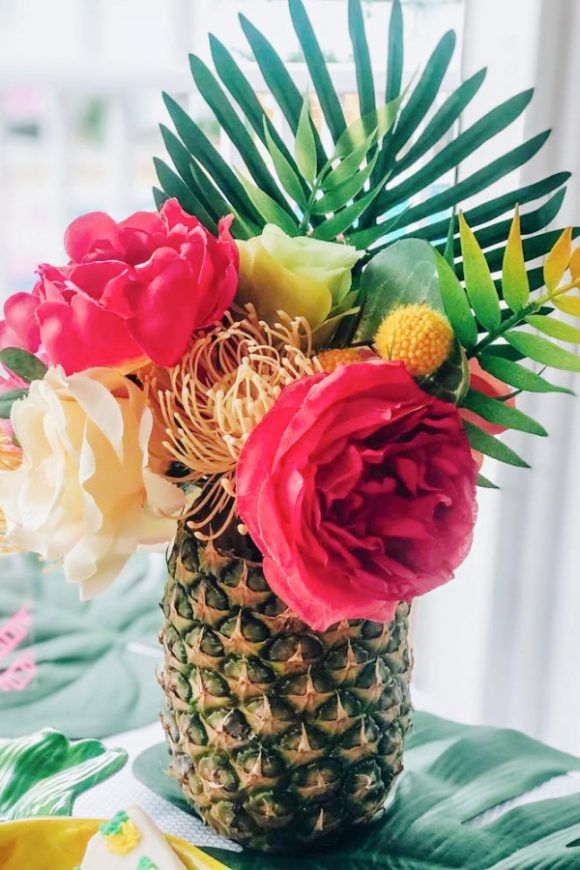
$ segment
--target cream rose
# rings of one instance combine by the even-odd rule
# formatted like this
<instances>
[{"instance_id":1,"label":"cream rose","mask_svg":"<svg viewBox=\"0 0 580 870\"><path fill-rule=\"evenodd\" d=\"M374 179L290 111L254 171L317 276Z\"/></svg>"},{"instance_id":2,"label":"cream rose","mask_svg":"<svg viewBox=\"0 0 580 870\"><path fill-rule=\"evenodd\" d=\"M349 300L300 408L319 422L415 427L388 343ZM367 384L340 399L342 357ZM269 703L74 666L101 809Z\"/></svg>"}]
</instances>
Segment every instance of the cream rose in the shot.
<instances>
[{"instance_id":1,"label":"cream rose","mask_svg":"<svg viewBox=\"0 0 580 870\"><path fill-rule=\"evenodd\" d=\"M340 309L351 287L353 266L364 255L348 244L322 241L309 237L290 238L277 225L265 225L262 234L247 241L237 241L240 257L240 265L237 301L241 303L252 303L262 319L274 324L278 319L277 311L281 309L292 317L304 316L313 328L320 326L334 310Z\"/></svg>"},{"instance_id":2,"label":"cream rose","mask_svg":"<svg viewBox=\"0 0 580 870\"><path fill-rule=\"evenodd\" d=\"M32 382L28 396L13 405L11 420L16 438L22 449L22 463L16 470L0 472L0 507L6 518L8 542L15 547L37 552L44 560L62 562L67 580L81 585L81 599L90 599L105 589L117 576L131 555L139 548L163 549L175 533L177 517L185 502L183 492L149 468L148 447L153 427L153 417L143 392L129 380L113 370L101 368L67 376L61 368L48 370L44 380Z\"/></svg>"}]
</instances>

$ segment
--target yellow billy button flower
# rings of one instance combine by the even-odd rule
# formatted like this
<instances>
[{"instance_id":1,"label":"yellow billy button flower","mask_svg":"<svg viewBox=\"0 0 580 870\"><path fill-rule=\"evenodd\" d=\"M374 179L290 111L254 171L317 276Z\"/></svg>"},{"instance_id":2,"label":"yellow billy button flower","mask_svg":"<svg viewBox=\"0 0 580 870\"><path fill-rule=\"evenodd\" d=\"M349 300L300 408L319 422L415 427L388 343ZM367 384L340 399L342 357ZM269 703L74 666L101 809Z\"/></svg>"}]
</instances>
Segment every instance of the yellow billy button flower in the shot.
<instances>
[{"instance_id":1,"label":"yellow billy button flower","mask_svg":"<svg viewBox=\"0 0 580 870\"><path fill-rule=\"evenodd\" d=\"M317 358L323 370L328 373L334 372L339 365L345 365L363 361L367 356L358 348L338 348L321 351L317 354Z\"/></svg>"},{"instance_id":2,"label":"yellow billy button flower","mask_svg":"<svg viewBox=\"0 0 580 870\"><path fill-rule=\"evenodd\" d=\"M404 305L393 310L385 317L374 338L374 346L379 356L384 359L401 361L405 363L410 374L416 377L429 375L439 368L449 355L452 347L453 332L449 323L445 316L425 303Z\"/></svg>"}]
</instances>

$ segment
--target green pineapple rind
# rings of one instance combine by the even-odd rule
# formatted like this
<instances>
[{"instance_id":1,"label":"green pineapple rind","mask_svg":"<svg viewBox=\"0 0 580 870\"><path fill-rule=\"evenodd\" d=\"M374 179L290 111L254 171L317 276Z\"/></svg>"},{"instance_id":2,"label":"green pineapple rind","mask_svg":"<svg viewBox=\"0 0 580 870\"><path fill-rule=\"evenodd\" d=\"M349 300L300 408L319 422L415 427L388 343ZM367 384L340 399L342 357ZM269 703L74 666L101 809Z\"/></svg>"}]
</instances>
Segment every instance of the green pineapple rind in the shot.
<instances>
[{"instance_id":1,"label":"green pineapple rind","mask_svg":"<svg viewBox=\"0 0 580 870\"><path fill-rule=\"evenodd\" d=\"M374 819L381 810L402 767L403 740L410 726L409 682L412 662L408 642L408 604L400 604L394 622L385 625L364 620L339 623L323 633L313 632L271 592L259 565L232 555L219 554L212 545L204 546L182 527L169 560L170 575L163 599L165 622L161 635L166 660L160 680L165 693L164 724L172 757L171 772L196 811L216 831L244 845L267 851L299 849L321 838L330 838Z\"/></svg>"}]
</instances>

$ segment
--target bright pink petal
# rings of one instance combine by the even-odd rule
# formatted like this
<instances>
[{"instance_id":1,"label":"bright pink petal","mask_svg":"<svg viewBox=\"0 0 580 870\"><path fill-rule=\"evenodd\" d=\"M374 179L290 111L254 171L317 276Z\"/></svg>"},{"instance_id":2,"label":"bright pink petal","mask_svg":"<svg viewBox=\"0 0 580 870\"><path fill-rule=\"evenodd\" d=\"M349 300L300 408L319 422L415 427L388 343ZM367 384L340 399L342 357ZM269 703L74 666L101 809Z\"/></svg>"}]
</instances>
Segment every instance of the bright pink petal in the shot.
<instances>
[{"instance_id":1,"label":"bright pink petal","mask_svg":"<svg viewBox=\"0 0 580 870\"><path fill-rule=\"evenodd\" d=\"M189 266L172 249L160 249L149 263L139 269L138 279L125 289L134 315L127 320L128 327L135 341L149 358L159 365L168 366L174 365L183 356L197 323L198 296L193 291L195 287Z\"/></svg>"},{"instance_id":2,"label":"bright pink petal","mask_svg":"<svg viewBox=\"0 0 580 870\"><path fill-rule=\"evenodd\" d=\"M471 457L468 442L456 407L424 393L411 378L402 364L375 360L339 368L333 373L304 377L286 387L275 404L249 436L239 459L237 479L238 511L251 536L264 555L264 572L273 590L313 628L322 629L341 619L363 618L385 620L392 618L398 600L409 600L449 580L469 549L475 516L475 465Z\"/></svg>"},{"instance_id":3,"label":"bright pink petal","mask_svg":"<svg viewBox=\"0 0 580 870\"><path fill-rule=\"evenodd\" d=\"M127 276L131 269L125 263L117 261L104 261L81 264L69 269L68 280L85 295L104 305L104 299L111 284L115 280L122 283L128 280Z\"/></svg>"},{"instance_id":4,"label":"bright pink petal","mask_svg":"<svg viewBox=\"0 0 580 870\"><path fill-rule=\"evenodd\" d=\"M61 364L68 375L96 366L108 366L112 368L120 368L143 357L141 349L131 337L124 321L116 315L106 311L88 297L77 295L70 305L62 303L48 302L40 304L37 314L41 329L42 341L52 365Z\"/></svg>"},{"instance_id":5,"label":"bright pink petal","mask_svg":"<svg viewBox=\"0 0 580 870\"><path fill-rule=\"evenodd\" d=\"M6 302L4 308L5 321L0 322L0 347L4 348L12 346L19 347L34 353L38 350L40 342L40 335L38 323L36 317L36 312L39 302L38 297L29 293L21 292L13 295Z\"/></svg>"},{"instance_id":6,"label":"bright pink petal","mask_svg":"<svg viewBox=\"0 0 580 870\"><path fill-rule=\"evenodd\" d=\"M117 224L110 216L103 212L92 212L79 217L71 223L65 233L64 242L67 253L71 261L79 263L89 256L109 251L112 259L112 254L122 252Z\"/></svg>"}]
</instances>

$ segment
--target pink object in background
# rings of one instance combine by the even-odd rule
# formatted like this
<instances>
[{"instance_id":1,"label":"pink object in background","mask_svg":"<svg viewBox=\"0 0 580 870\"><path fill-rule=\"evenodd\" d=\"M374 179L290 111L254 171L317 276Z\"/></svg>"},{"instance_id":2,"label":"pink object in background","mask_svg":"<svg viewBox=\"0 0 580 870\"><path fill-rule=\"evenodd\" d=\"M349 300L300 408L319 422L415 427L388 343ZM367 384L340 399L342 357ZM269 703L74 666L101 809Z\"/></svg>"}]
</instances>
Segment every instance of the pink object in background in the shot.
<instances>
[{"instance_id":1,"label":"pink object in background","mask_svg":"<svg viewBox=\"0 0 580 870\"><path fill-rule=\"evenodd\" d=\"M36 675L36 663L32 650L27 649L0 673L0 692L23 691L30 683ZM4 661L20 644L27 636L31 625L31 615L28 607L23 605L0 629L0 664Z\"/></svg>"}]
</instances>

